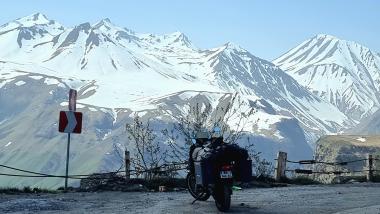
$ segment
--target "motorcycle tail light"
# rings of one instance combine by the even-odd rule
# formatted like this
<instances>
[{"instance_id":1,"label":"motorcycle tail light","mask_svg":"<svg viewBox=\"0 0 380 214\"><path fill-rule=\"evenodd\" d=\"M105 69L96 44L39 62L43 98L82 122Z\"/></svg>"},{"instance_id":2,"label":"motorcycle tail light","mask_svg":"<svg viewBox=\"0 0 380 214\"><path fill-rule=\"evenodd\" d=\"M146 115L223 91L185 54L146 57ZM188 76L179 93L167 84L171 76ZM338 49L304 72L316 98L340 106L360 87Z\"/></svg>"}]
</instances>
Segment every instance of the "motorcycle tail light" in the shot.
<instances>
[{"instance_id":1,"label":"motorcycle tail light","mask_svg":"<svg viewBox=\"0 0 380 214\"><path fill-rule=\"evenodd\" d=\"M232 165L224 165L220 168L224 171L232 170Z\"/></svg>"}]
</instances>

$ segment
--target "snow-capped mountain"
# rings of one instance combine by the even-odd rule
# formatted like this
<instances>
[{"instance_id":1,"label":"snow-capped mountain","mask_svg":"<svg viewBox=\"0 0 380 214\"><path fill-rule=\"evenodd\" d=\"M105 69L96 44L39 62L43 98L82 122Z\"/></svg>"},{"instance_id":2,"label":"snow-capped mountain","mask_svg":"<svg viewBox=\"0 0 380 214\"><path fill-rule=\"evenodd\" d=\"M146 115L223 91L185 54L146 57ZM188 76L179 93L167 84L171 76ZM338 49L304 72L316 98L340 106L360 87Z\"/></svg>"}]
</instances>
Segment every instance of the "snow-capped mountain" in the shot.
<instances>
[{"instance_id":1,"label":"snow-capped mountain","mask_svg":"<svg viewBox=\"0 0 380 214\"><path fill-rule=\"evenodd\" d=\"M87 79L92 79L96 81L97 89L95 94L81 102L98 106L115 107L131 107L131 101L150 96L160 96L183 90L191 90L195 88L201 91L222 92L238 92L244 95L262 98L276 106L276 111L282 111L285 115L295 117L307 128L318 127L322 133L329 132L335 132L344 126L354 124L347 117L326 102L311 94L289 76L269 62L256 57L237 45L228 43L220 47L209 50L201 50L195 47L185 35L179 32L165 35L139 34L127 29L115 26L107 18L93 25L87 23L81 24L73 28L64 28L54 21L50 21L40 14L36 14L29 17L19 19L17 27L4 31L0 29L0 48L5 50L10 46L16 46L12 50L0 53L0 57L9 61L25 63L31 62L55 71L52 75L70 76ZM25 30L22 20L26 20L30 37L21 36ZM30 29L44 29L39 34ZM152 84L141 85L141 82L156 83ZM323 111L333 112L327 116ZM14 38L14 41L10 40L1 37ZM109 95L105 103L105 94ZM130 83L126 87L125 82ZM35 21L33 25L30 20ZM17 34L17 44L15 34Z\"/></svg>"},{"instance_id":2,"label":"snow-capped mountain","mask_svg":"<svg viewBox=\"0 0 380 214\"><path fill-rule=\"evenodd\" d=\"M368 48L354 42L342 40L329 35L317 35L296 47L275 60L273 62L293 77L302 85L318 96L334 105L349 117L357 121L374 113L379 107L380 67L380 59L379 55Z\"/></svg>"},{"instance_id":3,"label":"snow-capped mountain","mask_svg":"<svg viewBox=\"0 0 380 214\"><path fill-rule=\"evenodd\" d=\"M236 92L243 102L244 107L257 109L245 129L266 158L272 160L278 150L285 150L295 158L310 158L312 151L311 146L318 136L328 133L334 133L346 128L353 127L357 122L343 113L338 107L310 92L285 72L270 62L256 57L240 46L230 43L208 50L197 48L183 33L177 32L164 35L142 34L116 26L108 19L104 19L95 24L85 23L72 27L65 27L41 14L33 15L13 21L0 27L0 102L5 104L0 113L0 136L3 140L0 144L0 161L8 164L17 163L16 168L28 163L37 171L59 174L63 168L64 156L54 144L62 141L63 136L56 132L58 110L66 110L68 88L78 89L78 110L84 112L84 124L85 130L79 138L81 143L76 149L76 155L73 161L80 164L84 157L88 159L89 165L74 168L73 171L79 173L113 169L118 168L112 145L122 145L126 139L123 129L134 113L140 114L144 119L155 118L157 127L164 127L174 122L172 116L184 114L184 107L199 102L211 104L214 109L225 104ZM24 153L24 149L37 150L38 156ZM5 183L17 185L25 184L8 179ZM49 146L41 148L41 142L50 142ZM37 164L40 157L45 154L47 158ZM31 126L27 133L20 134L27 126ZM56 182L50 182L49 186L56 186ZM23 156L15 155L23 152ZM40 130L42 122L44 129Z\"/></svg>"}]
</instances>

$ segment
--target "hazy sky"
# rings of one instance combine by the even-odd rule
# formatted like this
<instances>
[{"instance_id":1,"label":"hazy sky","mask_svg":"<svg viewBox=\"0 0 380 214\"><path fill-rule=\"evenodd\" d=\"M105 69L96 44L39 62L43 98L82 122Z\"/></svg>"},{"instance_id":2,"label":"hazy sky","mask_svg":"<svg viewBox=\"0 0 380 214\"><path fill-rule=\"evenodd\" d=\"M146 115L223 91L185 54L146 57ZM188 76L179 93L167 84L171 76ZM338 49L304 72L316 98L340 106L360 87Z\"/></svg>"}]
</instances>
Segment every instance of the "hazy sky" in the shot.
<instances>
[{"instance_id":1,"label":"hazy sky","mask_svg":"<svg viewBox=\"0 0 380 214\"><path fill-rule=\"evenodd\" d=\"M343 39L356 41L370 48L375 51L380 52L380 1L374 0L266 0L259 1L251 0L143 0L132 1L128 0L32 0L20 0L16 1L1 1L0 24L37 12L42 13L66 26L73 26L85 22L94 23L103 18L110 18L114 24L142 33L152 33L159 34L180 31L186 34L195 45L201 48L217 47L229 41L240 45L255 55L268 60L272 60L303 41L319 33L330 34Z\"/></svg>"}]
</instances>

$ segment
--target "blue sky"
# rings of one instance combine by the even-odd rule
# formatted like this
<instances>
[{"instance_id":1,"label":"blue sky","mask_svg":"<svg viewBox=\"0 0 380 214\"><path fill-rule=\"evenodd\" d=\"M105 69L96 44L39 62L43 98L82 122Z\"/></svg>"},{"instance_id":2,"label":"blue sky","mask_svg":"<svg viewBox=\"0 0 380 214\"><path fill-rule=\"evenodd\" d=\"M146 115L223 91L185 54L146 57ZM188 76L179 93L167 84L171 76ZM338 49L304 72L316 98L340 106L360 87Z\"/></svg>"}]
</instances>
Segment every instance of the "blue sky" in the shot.
<instances>
[{"instance_id":1,"label":"blue sky","mask_svg":"<svg viewBox=\"0 0 380 214\"><path fill-rule=\"evenodd\" d=\"M240 45L255 55L268 60L272 60L303 41L319 33L330 34L343 39L356 41L380 53L380 1L372 0L266 0L259 1L249 0L141 0L132 1L128 0L61 0L57 1L47 0L20 0L16 1L2 1L1 6L0 24L37 12L42 13L66 26L73 26L85 22L94 23L103 18L110 18L114 24L128 28L137 32L162 34L177 31L185 33L194 44L201 48L217 47L227 42L232 42Z\"/></svg>"}]
</instances>

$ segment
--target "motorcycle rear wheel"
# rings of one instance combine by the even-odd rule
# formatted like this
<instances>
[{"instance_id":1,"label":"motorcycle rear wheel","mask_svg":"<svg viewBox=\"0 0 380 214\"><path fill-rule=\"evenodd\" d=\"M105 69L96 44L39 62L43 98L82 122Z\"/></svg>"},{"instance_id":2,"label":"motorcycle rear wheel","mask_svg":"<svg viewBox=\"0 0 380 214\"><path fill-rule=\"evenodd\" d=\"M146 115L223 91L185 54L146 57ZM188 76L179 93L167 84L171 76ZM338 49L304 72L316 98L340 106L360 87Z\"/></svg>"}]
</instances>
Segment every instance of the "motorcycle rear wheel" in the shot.
<instances>
[{"instance_id":1,"label":"motorcycle rear wheel","mask_svg":"<svg viewBox=\"0 0 380 214\"><path fill-rule=\"evenodd\" d=\"M211 194L210 193L208 190L199 191L196 191L196 182L195 175L191 173L188 173L186 179L187 187L189 192L192 196L193 197L198 200L203 201L207 201L209 198Z\"/></svg>"},{"instance_id":2,"label":"motorcycle rear wheel","mask_svg":"<svg viewBox=\"0 0 380 214\"><path fill-rule=\"evenodd\" d=\"M230 209L231 201L231 187L227 185L218 185L215 189L215 196L214 196L216 207L217 207L219 211L224 212L228 211Z\"/></svg>"}]
</instances>

